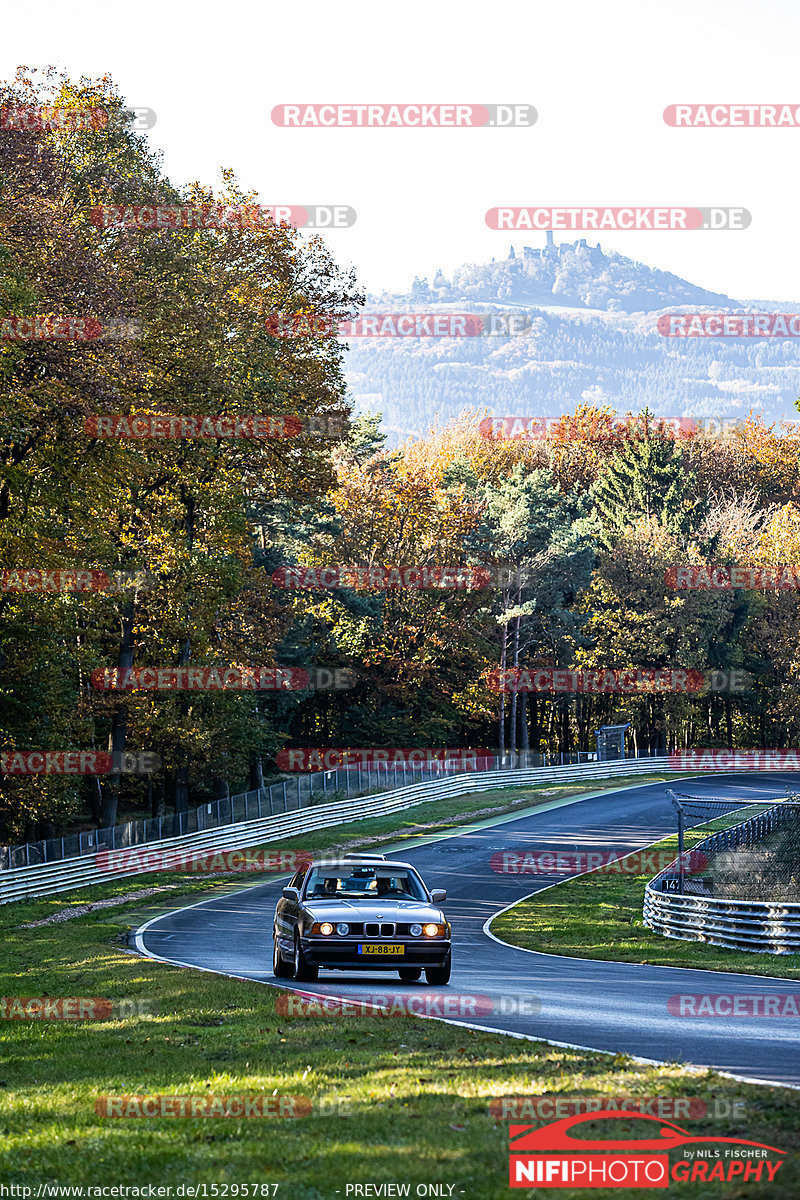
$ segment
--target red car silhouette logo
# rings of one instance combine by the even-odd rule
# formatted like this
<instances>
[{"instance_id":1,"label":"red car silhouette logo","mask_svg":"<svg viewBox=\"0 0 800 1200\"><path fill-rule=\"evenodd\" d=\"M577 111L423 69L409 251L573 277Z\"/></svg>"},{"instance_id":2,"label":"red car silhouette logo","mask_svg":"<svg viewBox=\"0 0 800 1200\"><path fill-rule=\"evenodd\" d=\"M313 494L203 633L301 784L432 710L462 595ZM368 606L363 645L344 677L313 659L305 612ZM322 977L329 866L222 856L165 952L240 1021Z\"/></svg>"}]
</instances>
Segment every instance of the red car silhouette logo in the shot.
<instances>
[{"instance_id":1,"label":"red car silhouette logo","mask_svg":"<svg viewBox=\"0 0 800 1200\"><path fill-rule=\"evenodd\" d=\"M590 1114L579 1114L570 1116L541 1128L528 1125L510 1125L510 1152L572 1152L620 1150L627 1151L665 1151L692 1143L719 1143L757 1147L782 1155L786 1153L774 1147L744 1139L693 1135L686 1130L662 1119L644 1114L626 1113L623 1119L648 1122L659 1127L659 1136L653 1138L596 1140L571 1137L569 1132L575 1124L588 1123L605 1119L623 1120L619 1111L600 1111Z\"/></svg>"}]
</instances>

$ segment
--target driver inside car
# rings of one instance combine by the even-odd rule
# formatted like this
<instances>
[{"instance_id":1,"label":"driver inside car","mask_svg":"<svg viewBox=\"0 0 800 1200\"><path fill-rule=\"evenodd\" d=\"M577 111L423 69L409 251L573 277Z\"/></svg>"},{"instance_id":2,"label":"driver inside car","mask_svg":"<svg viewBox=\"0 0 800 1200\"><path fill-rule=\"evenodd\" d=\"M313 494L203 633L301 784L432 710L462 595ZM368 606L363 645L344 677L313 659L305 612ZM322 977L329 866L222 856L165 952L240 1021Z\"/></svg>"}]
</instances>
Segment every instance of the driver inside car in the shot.
<instances>
[{"instance_id":1,"label":"driver inside car","mask_svg":"<svg viewBox=\"0 0 800 1200\"><path fill-rule=\"evenodd\" d=\"M334 877L327 877L322 882L315 885L313 894L315 897L336 896L338 884L338 879Z\"/></svg>"}]
</instances>

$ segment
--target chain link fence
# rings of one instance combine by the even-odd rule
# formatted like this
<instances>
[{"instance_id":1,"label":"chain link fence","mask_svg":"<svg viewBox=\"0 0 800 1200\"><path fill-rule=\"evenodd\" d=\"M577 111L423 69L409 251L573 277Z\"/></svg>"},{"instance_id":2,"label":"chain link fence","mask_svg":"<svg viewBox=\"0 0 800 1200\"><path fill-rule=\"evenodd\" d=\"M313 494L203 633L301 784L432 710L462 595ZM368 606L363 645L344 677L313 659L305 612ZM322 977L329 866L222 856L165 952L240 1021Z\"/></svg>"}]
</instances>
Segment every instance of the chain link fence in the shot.
<instances>
[{"instance_id":1,"label":"chain link fence","mask_svg":"<svg viewBox=\"0 0 800 1200\"><path fill-rule=\"evenodd\" d=\"M778 806L749 820L733 844L722 841L714 850L708 871L708 881L711 894L722 899L738 899L800 901L800 799L786 800Z\"/></svg>"},{"instance_id":2,"label":"chain link fence","mask_svg":"<svg viewBox=\"0 0 800 1200\"><path fill-rule=\"evenodd\" d=\"M510 770L584 763L597 760L596 752L547 755L530 753L476 758L472 761L459 759L418 762L386 763L342 767L336 770L297 774L264 787L206 803L185 811L131 821L108 828L90 830L15 846L0 846L0 871L92 854L100 850L125 848L309 807L330 801L379 792L469 771ZM644 750L637 757L658 756L658 750Z\"/></svg>"},{"instance_id":3,"label":"chain link fence","mask_svg":"<svg viewBox=\"0 0 800 1200\"><path fill-rule=\"evenodd\" d=\"M698 844L686 856L689 868L682 881L684 894L736 900L779 901L800 901L800 795L791 793L754 803L760 809L733 827L720 830ZM672 795L678 801L683 817L707 816L710 809L720 817L730 813L733 806L743 802L709 797L695 797L672 791ZM661 891L678 890L679 874L677 867L675 872L665 872L661 879Z\"/></svg>"}]
</instances>

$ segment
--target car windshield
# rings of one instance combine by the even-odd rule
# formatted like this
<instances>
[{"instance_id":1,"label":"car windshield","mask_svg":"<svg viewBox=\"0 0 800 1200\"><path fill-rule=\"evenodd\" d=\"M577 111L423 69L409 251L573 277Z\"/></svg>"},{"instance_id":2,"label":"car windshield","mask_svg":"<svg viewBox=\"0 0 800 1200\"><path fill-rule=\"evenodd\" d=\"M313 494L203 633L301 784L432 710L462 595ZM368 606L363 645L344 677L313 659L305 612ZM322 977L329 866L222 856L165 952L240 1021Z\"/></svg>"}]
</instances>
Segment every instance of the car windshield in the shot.
<instances>
[{"instance_id":1,"label":"car windshield","mask_svg":"<svg viewBox=\"0 0 800 1200\"><path fill-rule=\"evenodd\" d=\"M307 884L305 893L306 899L366 899L370 901L391 900L404 900L427 901L427 897L418 877L406 868L386 866L321 866L312 868Z\"/></svg>"}]
</instances>

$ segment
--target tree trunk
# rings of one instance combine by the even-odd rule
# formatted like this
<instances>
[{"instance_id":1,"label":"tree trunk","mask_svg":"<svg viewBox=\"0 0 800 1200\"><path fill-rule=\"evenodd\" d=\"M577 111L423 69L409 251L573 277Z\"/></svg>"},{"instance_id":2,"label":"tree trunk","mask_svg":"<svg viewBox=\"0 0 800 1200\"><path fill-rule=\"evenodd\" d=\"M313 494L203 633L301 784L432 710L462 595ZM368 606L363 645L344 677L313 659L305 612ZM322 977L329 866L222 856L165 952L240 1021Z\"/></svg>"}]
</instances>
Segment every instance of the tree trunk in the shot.
<instances>
[{"instance_id":1,"label":"tree trunk","mask_svg":"<svg viewBox=\"0 0 800 1200\"><path fill-rule=\"evenodd\" d=\"M230 794L229 785L226 777L222 775L217 775L212 777L212 782L214 801L228 801Z\"/></svg>"},{"instance_id":2,"label":"tree trunk","mask_svg":"<svg viewBox=\"0 0 800 1200\"><path fill-rule=\"evenodd\" d=\"M532 741L534 754L539 754L541 742L540 713L540 703L539 698L535 693L530 696L530 703L532 707L531 727L533 736Z\"/></svg>"},{"instance_id":3,"label":"tree trunk","mask_svg":"<svg viewBox=\"0 0 800 1200\"><path fill-rule=\"evenodd\" d=\"M182 760L175 773L174 810L176 816L188 810L189 799L190 756L185 747L179 747L179 756ZM196 509L196 499L181 484L181 499L185 511L184 526L187 550L190 554L193 549ZM179 668L188 666L191 656L191 635L187 634L180 652L178 663ZM188 715L190 705L188 699L182 699L176 707L181 721ZM191 627L191 614L189 614L189 624Z\"/></svg>"},{"instance_id":4,"label":"tree trunk","mask_svg":"<svg viewBox=\"0 0 800 1200\"><path fill-rule=\"evenodd\" d=\"M724 699L727 742L727 748L732 751L733 748L732 706L731 698L728 694Z\"/></svg>"},{"instance_id":5,"label":"tree trunk","mask_svg":"<svg viewBox=\"0 0 800 1200\"><path fill-rule=\"evenodd\" d=\"M131 598L123 605L121 617L121 634L118 658L118 671L123 672L131 669L134 655L133 637L134 619L134 602ZM99 826L107 829L116 823L119 799L121 776L118 771L110 775L101 790L100 817ZM109 736L108 749L113 754L122 754L125 749L128 721L128 700L123 695L116 704L112 715L111 730Z\"/></svg>"},{"instance_id":6,"label":"tree trunk","mask_svg":"<svg viewBox=\"0 0 800 1200\"><path fill-rule=\"evenodd\" d=\"M176 816L188 810L189 804L189 775L190 765L187 753L185 762L175 771L174 809ZM182 827L180 820L178 824L179 831Z\"/></svg>"},{"instance_id":7,"label":"tree trunk","mask_svg":"<svg viewBox=\"0 0 800 1200\"><path fill-rule=\"evenodd\" d=\"M571 751L571 736L570 713L570 702L565 699L562 715L562 752L567 756Z\"/></svg>"},{"instance_id":8,"label":"tree trunk","mask_svg":"<svg viewBox=\"0 0 800 1200\"><path fill-rule=\"evenodd\" d=\"M101 827L103 797L101 784L99 776L94 776L94 786L91 792L92 815L94 822L97 827Z\"/></svg>"},{"instance_id":9,"label":"tree trunk","mask_svg":"<svg viewBox=\"0 0 800 1200\"><path fill-rule=\"evenodd\" d=\"M164 773L160 774L153 790L152 813L153 818L163 817L166 812L166 783Z\"/></svg>"},{"instance_id":10,"label":"tree trunk","mask_svg":"<svg viewBox=\"0 0 800 1200\"><path fill-rule=\"evenodd\" d=\"M183 760L177 768L175 774L174 809L176 815L188 810L189 804L189 788L190 756L185 747L180 747L179 754ZM191 651L191 638L187 635L179 656L178 667L186 667L190 661ZM187 716L189 708L189 701L185 699L179 702L178 707L179 718L183 719Z\"/></svg>"},{"instance_id":11,"label":"tree trunk","mask_svg":"<svg viewBox=\"0 0 800 1200\"><path fill-rule=\"evenodd\" d=\"M507 626L504 625L502 634L501 665L500 671L501 685L499 693L498 751L501 760L505 753L505 693L503 689L507 660L507 647L508 635Z\"/></svg>"},{"instance_id":12,"label":"tree trunk","mask_svg":"<svg viewBox=\"0 0 800 1200\"><path fill-rule=\"evenodd\" d=\"M510 729L510 754L515 757L517 750L517 721L518 695L515 680L515 686L511 696L510 717L509 721ZM515 624L513 646L513 665L516 673L518 668L519 658L519 642L521 618L518 616Z\"/></svg>"},{"instance_id":13,"label":"tree trunk","mask_svg":"<svg viewBox=\"0 0 800 1200\"><path fill-rule=\"evenodd\" d=\"M262 789L264 785L263 778L263 761L261 756L251 752L250 760L249 779L249 786L250 790Z\"/></svg>"}]
</instances>

